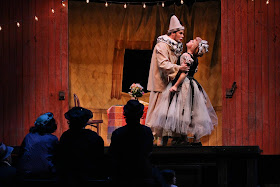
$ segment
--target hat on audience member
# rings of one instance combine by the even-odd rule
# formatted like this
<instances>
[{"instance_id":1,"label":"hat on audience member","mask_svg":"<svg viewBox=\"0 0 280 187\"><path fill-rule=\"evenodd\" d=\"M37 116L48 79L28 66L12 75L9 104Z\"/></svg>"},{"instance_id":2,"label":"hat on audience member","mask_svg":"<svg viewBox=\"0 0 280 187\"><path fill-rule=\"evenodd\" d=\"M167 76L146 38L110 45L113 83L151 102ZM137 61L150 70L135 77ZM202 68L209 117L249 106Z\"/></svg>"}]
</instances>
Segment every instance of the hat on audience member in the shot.
<instances>
[{"instance_id":1,"label":"hat on audience member","mask_svg":"<svg viewBox=\"0 0 280 187\"><path fill-rule=\"evenodd\" d=\"M49 123L50 120L53 119L53 113L49 112L44 114L43 114L37 118L34 124L35 126L39 125L43 125L43 126Z\"/></svg>"},{"instance_id":2,"label":"hat on audience member","mask_svg":"<svg viewBox=\"0 0 280 187\"><path fill-rule=\"evenodd\" d=\"M143 114L144 107L143 103L142 105L138 100L129 100L125 106L124 106L123 110L124 112L124 116L127 117L137 117L141 118Z\"/></svg>"},{"instance_id":3,"label":"hat on audience member","mask_svg":"<svg viewBox=\"0 0 280 187\"><path fill-rule=\"evenodd\" d=\"M4 160L9 156L10 156L14 148L9 146L7 146L3 143L0 143L0 159L1 161Z\"/></svg>"},{"instance_id":4,"label":"hat on audience member","mask_svg":"<svg viewBox=\"0 0 280 187\"><path fill-rule=\"evenodd\" d=\"M85 123L87 123L89 119L93 117L93 113L89 110L82 107L73 107L73 108L69 110L69 111L64 114L65 118L71 122L78 123L85 125L87 124Z\"/></svg>"}]
</instances>

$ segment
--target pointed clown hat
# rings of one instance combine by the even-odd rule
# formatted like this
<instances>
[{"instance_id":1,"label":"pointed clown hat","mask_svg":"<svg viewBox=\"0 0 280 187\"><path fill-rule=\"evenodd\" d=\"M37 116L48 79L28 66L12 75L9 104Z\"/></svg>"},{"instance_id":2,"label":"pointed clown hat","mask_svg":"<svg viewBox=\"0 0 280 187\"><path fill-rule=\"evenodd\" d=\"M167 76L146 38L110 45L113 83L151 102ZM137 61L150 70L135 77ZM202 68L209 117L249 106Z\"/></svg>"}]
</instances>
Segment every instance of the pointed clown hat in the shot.
<instances>
[{"instance_id":1,"label":"pointed clown hat","mask_svg":"<svg viewBox=\"0 0 280 187\"><path fill-rule=\"evenodd\" d=\"M170 21L168 33L171 33L175 31L183 30L185 29L184 26L182 26L178 18L174 15L172 17L171 15Z\"/></svg>"}]
</instances>

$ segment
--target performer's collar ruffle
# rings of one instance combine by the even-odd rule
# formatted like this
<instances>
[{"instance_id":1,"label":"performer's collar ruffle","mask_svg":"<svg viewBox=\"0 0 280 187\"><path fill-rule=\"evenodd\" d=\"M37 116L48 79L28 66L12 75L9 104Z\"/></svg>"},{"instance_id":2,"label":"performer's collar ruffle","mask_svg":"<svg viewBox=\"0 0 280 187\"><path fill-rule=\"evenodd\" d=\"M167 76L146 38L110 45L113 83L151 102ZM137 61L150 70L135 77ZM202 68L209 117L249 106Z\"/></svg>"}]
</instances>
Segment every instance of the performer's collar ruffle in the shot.
<instances>
[{"instance_id":1,"label":"performer's collar ruffle","mask_svg":"<svg viewBox=\"0 0 280 187\"><path fill-rule=\"evenodd\" d=\"M176 56L180 56L183 50L183 44L180 42L178 42L172 39L167 35L161 35L163 36L159 36L157 39L157 43L163 42L169 45L171 50L172 51L174 52Z\"/></svg>"}]
</instances>

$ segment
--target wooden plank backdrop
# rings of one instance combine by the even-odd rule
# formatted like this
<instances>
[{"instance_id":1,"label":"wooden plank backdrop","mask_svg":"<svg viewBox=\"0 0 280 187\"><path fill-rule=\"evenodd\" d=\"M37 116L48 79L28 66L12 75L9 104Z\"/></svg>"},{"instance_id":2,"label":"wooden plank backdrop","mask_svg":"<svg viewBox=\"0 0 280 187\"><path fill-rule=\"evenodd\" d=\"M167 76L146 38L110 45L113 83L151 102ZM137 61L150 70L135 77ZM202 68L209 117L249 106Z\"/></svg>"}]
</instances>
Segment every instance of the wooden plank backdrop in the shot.
<instances>
[{"instance_id":1,"label":"wooden plank backdrop","mask_svg":"<svg viewBox=\"0 0 280 187\"><path fill-rule=\"evenodd\" d=\"M58 124L57 136L67 129L67 124L63 114L69 109L68 62L68 0L65 7L61 6L61 1L51 0L47 1L39 0L13 0L7 1L1 0L0 5L0 22L2 29L0 33L0 66L1 70L0 105L0 140L9 145L19 145L38 116L43 113L49 111L53 112ZM259 145L264 154L280 154L280 80L279 76L280 70L280 43L279 39L280 25L279 15L280 5L279 0L270 0L268 5L264 0L221 0L221 35L223 104L222 109L222 134L217 132L222 138L222 144L226 146L239 145ZM230 88L234 80L237 84L237 88L232 98L225 98L226 89ZM66 96L65 100L59 101L58 96L59 91L64 91ZM106 124L106 115L100 115ZM20 21L20 27L16 27L16 21ZM55 13L50 12L53 7ZM35 14L39 20L35 21Z\"/></svg>"},{"instance_id":2,"label":"wooden plank backdrop","mask_svg":"<svg viewBox=\"0 0 280 187\"><path fill-rule=\"evenodd\" d=\"M221 41L223 41L221 51L222 55L221 60L222 58L222 75L228 75L228 49L229 51L228 37L229 33L228 32L228 22L227 24L228 16L228 1L223 1L221 4ZM226 104L223 106L222 115L223 115L222 119L222 123L224 123L228 125L223 125L222 130L222 140L223 144L227 145L228 144L229 134L229 115L224 111L228 111L229 110L228 106L230 106ZM222 96L222 103L227 103L226 94L226 92L225 91L228 86L226 81L227 80L223 78L222 81L222 91L223 89Z\"/></svg>"},{"instance_id":3,"label":"wooden plank backdrop","mask_svg":"<svg viewBox=\"0 0 280 187\"><path fill-rule=\"evenodd\" d=\"M241 13L241 0L237 0L235 1L234 12L235 12L234 17L234 30L235 34L233 38L234 38L234 48L235 52L234 57L234 65L235 69L234 73L234 79L238 85L242 85L242 77L243 79L242 72L242 65L243 65L241 57L241 51L242 43L237 41L242 41L242 36ZM242 120L242 108L243 106L242 101L242 97L241 97L243 93L242 87L241 86L241 91L236 93L235 98L236 96L235 108L236 106L235 124L236 124L235 131L235 144L238 145L242 145L243 141L244 140L236 137L242 137L243 128L242 127L242 123L236 123L237 122L241 122Z\"/></svg>"},{"instance_id":4,"label":"wooden plank backdrop","mask_svg":"<svg viewBox=\"0 0 280 187\"><path fill-rule=\"evenodd\" d=\"M239 129L239 135L243 136L245 138L241 139L243 145L248 145L249 137L248 122L249 108L248 103L249 103L248 99L249 91L248 79L249 73L248 69L249 69L249 62L248 58L249 44L244 46L244 44L240 46L240 50L242 51L242 53L240 52L240 59L238 59L242 62L240 64L241 66L239 67L241 71L240 77L241 85L241 94L240 92L241 98L239 107L240 106L241 107L239 113L240 111L243 127L240 125L239 127L242 129ZM239 20L240 24L241 33L241 37L240 40L243 41L247 41L248 43L249 38L248 34L249 26L247 26L249 23L248 19L242 19L242 18L247 16L248 12L248 6L247 1L245 1L241 0L241 2L240 6L244 8L241 9L241 16Z\"/></svg>"},{"instance_id":5,"label":"wooden plank backdrop","mask_svg":"<svg viewBox=\"0 0 280 187\"><path fill-rule=\"evenodd\" d=\"M46 112L53 112L58 124L56 135L60 136L62 132L69 128L63 114L69 109L68 96L68 31L68 17L67 0L66 7L62 6L61 1L51 0L47 1L39 0L2 0L0 8L0 22L2 29L0 32L1 85L0 90L0 127L0 140L9 145L20 145L24 137L28 132L30 127L33 126L34 122L39 115ZM60 101L58 95L59 91L64 91L66 96L65 100ZM16 24L17 20L20 24L19 28ZM52 7L56 13L51 12ZM35 16L39 18L35 22Z\"/></svg>"},{"instance_id":6,"label":"wooden plank backdrop","mask_svg":"<svg viewBox=\"0 0 280 187\"><path fill-rule=\"evenodd\" d=\"M225 92L226 88L230 88L234 80L237 84L237 88L232 98L225 99L225 93L223 93L223 145L258 145L263 150L263 154L280 154L279 135L280 137L279 124L279 78L279 68L280 64L279 57L280 50L279 41L279 10L280 8L278 0L270 0L268 5L264 0L222 0L221 3L221 28L222 36L221 40L222 48L222 64L223 92Z\"/></svg>"},{"instance_id":7,"label":"wooden plank backdrop","mask_svg":"<svg viewBox=\"0 0 280 187\"><path fill-rule=\"evenodd\" d=\"M255 145L256 143L256 79L255 60L255 52L254 54L255 48L255 31L254 33L255 25L255 20L254 4L248 4L246 1L248 12L247 17L248 23L246 27L248 28L247 33L243 32L248 36L248 47L245 46L247 45L243 45L245 49L246 48L248 48L248 60L247 58L248 66L248 79L242 79L248 84L244 83L246 87L247 85L248 87L248 124L246 121L242 124L247 124L248 126L248 145ZM244 103L246 103L246 99L244 95ZM245 51L244 50L244 54L243 57L245 55ZM242 64L246 64L245 62ZM250 84L249 82L248 80L250 80ZM245 16L244 14L243 17Z\"/></svg>"},{"instance_id":8,"label":"wooden plank backdrop","mask_svg":"<svg viewBox=\"0 0 280 187\"><path fill-rule=\"evenodd\" d=\"M275 103L276 99L275 82L276 84L275 75L275 54L276 50L275 47L275 42L273 42L274 36L276 35L269 33L274 30L275 20L275 15L274 17L275 11L275 1L271 1L271 6L267 6L267 18L268 16L267 23L268 27L267 31L268 55L268 74L267 78L268 84L268 93L267 95L268 103L267 107L268 111L268 122L269 130L268 132L266 141L268 145L268 149L269 153L273 153L272 149L273 150L276 149L276 137L275 130L276 124L275 120L276 112L276 107Z\"/></svg>"},{"instance_id":9,"label":"wooden plank backdrop","mask_svg":"<svg viewBox=\"0 0 280 187\"><path fill-rule=\"evenodd\" d=\"M279 106L280 100L280 62L280 54L278 50L277 52L277 46L279 49L280 43L279 38L275 43L275 76L276 84L275 82L276 100L275 105L276 110L275 115L276 113L275 128L275 132L276 142L275 140L276 145L275 145L277 150L279 150L279 153L278 151L275 153L279 154L280 150L280 134L279 136L280 128L280 104ZM274 7L275 13L275 20L274 25L275 33L278 33L279 36L280 28L279 24L280 22L280 1L275 1L275 9ZM274 39L273 40L274 42Z\"/></svg>"}]
</instances>

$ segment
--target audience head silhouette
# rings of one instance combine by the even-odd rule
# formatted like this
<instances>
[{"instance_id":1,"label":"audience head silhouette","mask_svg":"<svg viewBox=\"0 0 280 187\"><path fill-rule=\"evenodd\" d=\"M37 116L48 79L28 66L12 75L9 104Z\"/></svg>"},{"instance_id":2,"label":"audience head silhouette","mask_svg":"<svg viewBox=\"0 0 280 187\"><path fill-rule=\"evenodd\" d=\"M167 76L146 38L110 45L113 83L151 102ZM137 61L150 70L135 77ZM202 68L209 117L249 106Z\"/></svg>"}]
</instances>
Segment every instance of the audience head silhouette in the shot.
<instances>
[{"instance_id":1,"label":"audience head silhouette","mask_svg":"<svg viewBox=\"0 0 280 187\"><path fill-rule=\"evenodd\" d=\"M123 113L126 119L129 120L140 120L141 116L142 118L144 107L144 105L138 102L140 101L136 100L129 100L125 106L124 105L123 111L124 111Z\"/></svg>"},{"instance_id":2,"label":"audience head silhouette","mask_svg":"<svg viewBox=\"0 0 280 187\"><path fill-rule=\"evenodd\" d=\"M173 186L176 182L176 175L174 170L168 169L163 170L161 172L162 176L164 179L166 183L167 184L169 185L173 184Z\"/></svg>"},{"instance_id":3,"label":"audience head silhouette","mask_svg":"<svg viewBox=\"0 0 280 187\"><path fill-rule=\"evenodd\" d=\"M11 154L14 148L9 146L7 146L3 143L0 143L0 161L3 161L8 158Z\"/></svg>"},{"instance_id":4,"label":"audience head silhouette","mask_svg":"<svg viewBox=\"0 0 280 187\"><path fill-rule=\"evenodd\" d=\"M88 120L93 117L93 115L91 111L82 107L73 107L73 108L69 110L69 111L65 113L65 117L69 122L69 128L72 129L80 129L84 128L87 124Z\"/></svg>"}]
</instances>

